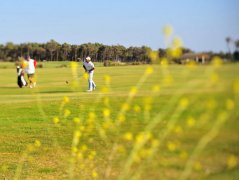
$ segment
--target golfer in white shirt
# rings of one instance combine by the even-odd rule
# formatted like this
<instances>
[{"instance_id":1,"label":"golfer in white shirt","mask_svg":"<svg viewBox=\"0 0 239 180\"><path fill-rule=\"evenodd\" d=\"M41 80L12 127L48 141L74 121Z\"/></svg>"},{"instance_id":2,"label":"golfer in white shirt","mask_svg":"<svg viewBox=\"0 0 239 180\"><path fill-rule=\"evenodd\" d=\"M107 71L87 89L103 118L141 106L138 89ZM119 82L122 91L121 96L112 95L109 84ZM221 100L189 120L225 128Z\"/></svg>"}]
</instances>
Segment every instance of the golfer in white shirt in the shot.
<instances>
[{"instance_id":1,"label":"golfer in white shirt","mask_svg":"<svg viewBox=\"0 0 239 180\"><path fill-rule=\"evenodd\" d=\"M36 82L34 77L36 66L36 60L30 58L30 56L27 56L27 62L28 66L25 68L25 72L26 72L28 77L30 88L32 88L36 86Z\"/></svg>"},{"instance_id":2,"label":"golfer in white shirt","mask_svg":"<svg viewBox=\"0 0 239 180\"><path fill-rule=\"evenodd\" d=\"M89 75L89 80L88 78L89 85L89 89L86 91L91 92L93 90L95 90L96 86L96 85L93 80L94 68L95 70L94 64L92 62L90 57L88 57L90 56L86 57L86 59L83 63L83 67L85 70Z\"/></svg>"}]
</instances>

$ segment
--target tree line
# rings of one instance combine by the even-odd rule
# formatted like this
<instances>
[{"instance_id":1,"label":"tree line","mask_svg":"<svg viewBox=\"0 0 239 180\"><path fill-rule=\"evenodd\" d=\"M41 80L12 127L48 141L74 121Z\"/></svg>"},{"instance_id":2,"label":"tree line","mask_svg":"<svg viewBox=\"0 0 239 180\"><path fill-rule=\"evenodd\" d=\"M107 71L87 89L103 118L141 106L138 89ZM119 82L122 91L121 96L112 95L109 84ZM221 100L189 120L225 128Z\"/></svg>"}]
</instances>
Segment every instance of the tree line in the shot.
<instances>
[{"instance_id":1,"label":"tree line","mask_svg":"<svg viewBox=\"0 0 239 180\"><path fill-rule=\"evenodd\" d=\"M126 62L136 61L145 62L149 62L148 52L152 49L146 46L138 47L131 47L127 48L121 45L114 45L110 46L97 43L89 43L78 45L73 45L66 43L61 44L53 40L48 41L50 42L44 43L28 43L16 44L9 42L4 45L0 43L0 60L5 61L15 61L19 56L23 56L30 55L31 57L40 61L42 60L53 61L66 61L64 60L72 61L76 61L78 58L83 59L89 56L95 61L102 62L106 60L112 60Z\"/></svg>"},{"instance_id":2,"label":"tree line","mask_svg":"<svg viewBox=\"0 0 239 180\"><path fill-rule=\"evenodd\" d=\"M126 62L138 62L149 63L150 61L149 52L153 50L148 46L136 47L131 47L127 48L121 45L111 45L111 46L98 43L87 43L79 45L73 45L66 43L61 44L52 39L46 43L27 43L15 44L11 42L4 44L0 44L0 61L16 61L19 56L24 56L29 55L33 58L39 61L45 60L50 61L77 61L77 58L84 59L89 55L94 61L103 62L107 60ZM234 41L230 38L225 38L228 48L228 52L224 53L224 52L217 53L211 52L204 52L212 56L218 56L224 59L239 59L239 40ZM167 56L167 49L161 48L157 50L161 58ZM182 54L189 53L194 53L191 49L186 48L182 48ZM234 52L231 51L230 45L234 43L231 42L234 42L235 48Z\"/></svg>"}]
</instances>

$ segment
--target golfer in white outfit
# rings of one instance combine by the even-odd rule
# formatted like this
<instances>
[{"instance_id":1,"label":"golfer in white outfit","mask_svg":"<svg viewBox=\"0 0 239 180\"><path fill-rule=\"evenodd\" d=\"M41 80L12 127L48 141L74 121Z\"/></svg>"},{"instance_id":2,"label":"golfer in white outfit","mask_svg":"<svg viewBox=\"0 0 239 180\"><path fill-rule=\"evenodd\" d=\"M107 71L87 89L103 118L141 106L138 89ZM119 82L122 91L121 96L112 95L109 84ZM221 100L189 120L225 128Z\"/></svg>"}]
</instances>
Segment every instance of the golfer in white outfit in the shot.
<instances>
[{"instance_id":1,"label":"golfer in white outfit","mask_svg":"<svg viewBox=\"0 0 239 180\"><path fill-rule=\"evenodd\" d=\"M96 85L93 80L94 68L95 70L94 65L91 61L91 59L88 55L88 57L86 57L86 61L83 62L83 67L85 70L89 75L89 80L88 78L89 85L89 89L86 91L91 92L93 90L95 90L96 86Z\"/></svg>"}]
</instances>

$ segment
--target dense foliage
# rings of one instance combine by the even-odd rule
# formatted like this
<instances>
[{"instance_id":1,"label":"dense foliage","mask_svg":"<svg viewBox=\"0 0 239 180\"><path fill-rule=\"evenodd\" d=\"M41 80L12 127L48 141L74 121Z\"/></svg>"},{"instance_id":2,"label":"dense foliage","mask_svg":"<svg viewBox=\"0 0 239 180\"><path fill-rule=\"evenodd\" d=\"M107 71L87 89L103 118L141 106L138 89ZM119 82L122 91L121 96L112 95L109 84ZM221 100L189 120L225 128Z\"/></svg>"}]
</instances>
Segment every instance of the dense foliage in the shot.
<instances>
[{"instance_id":1,"label":"dense foliage","mask_svg":"<svg viewBox=\"0 0 239 180\"><path fill-rule=\"evenodd\" d=\"M127 48L121 45L114 45L110 46L97 43L90 43L78 45L73 45L66 43L61 44L53 40L48 41L50 42L44 43L28 43L16 44L9 42L4 45L0 45L0 60L9 61L14 61L20 56L29 55L38 60L57 61L69 60L73 61L78 59L77 58L83 59L87 56L91 56L94 61L98 61L102 62L105 60L111 60L127 62L132 62L136 61L147 62L149 61L148 53L151 49L145 46L139 47L131 47Z\"/></svg>"}]
</instances>

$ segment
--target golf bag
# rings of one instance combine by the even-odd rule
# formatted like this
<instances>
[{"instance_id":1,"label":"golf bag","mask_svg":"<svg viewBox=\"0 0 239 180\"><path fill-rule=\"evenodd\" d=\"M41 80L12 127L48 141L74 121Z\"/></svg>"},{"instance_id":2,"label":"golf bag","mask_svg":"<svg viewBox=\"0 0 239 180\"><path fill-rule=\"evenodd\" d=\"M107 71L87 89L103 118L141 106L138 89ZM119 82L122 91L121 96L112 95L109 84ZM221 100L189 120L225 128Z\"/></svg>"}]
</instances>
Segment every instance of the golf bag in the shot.
<instances>
[{"instance_id":1,"label":"golf bag","mask_svg":"<svg viewBox=\"0 0 239 180\"><path fill-rule=\"evenodd\" d=\"M24 80L23 69L19 66L17 66L17 82L19 87L22 88L23 86L27 86L27 83L25 79Z\"/></svg>"}]
</instances>

